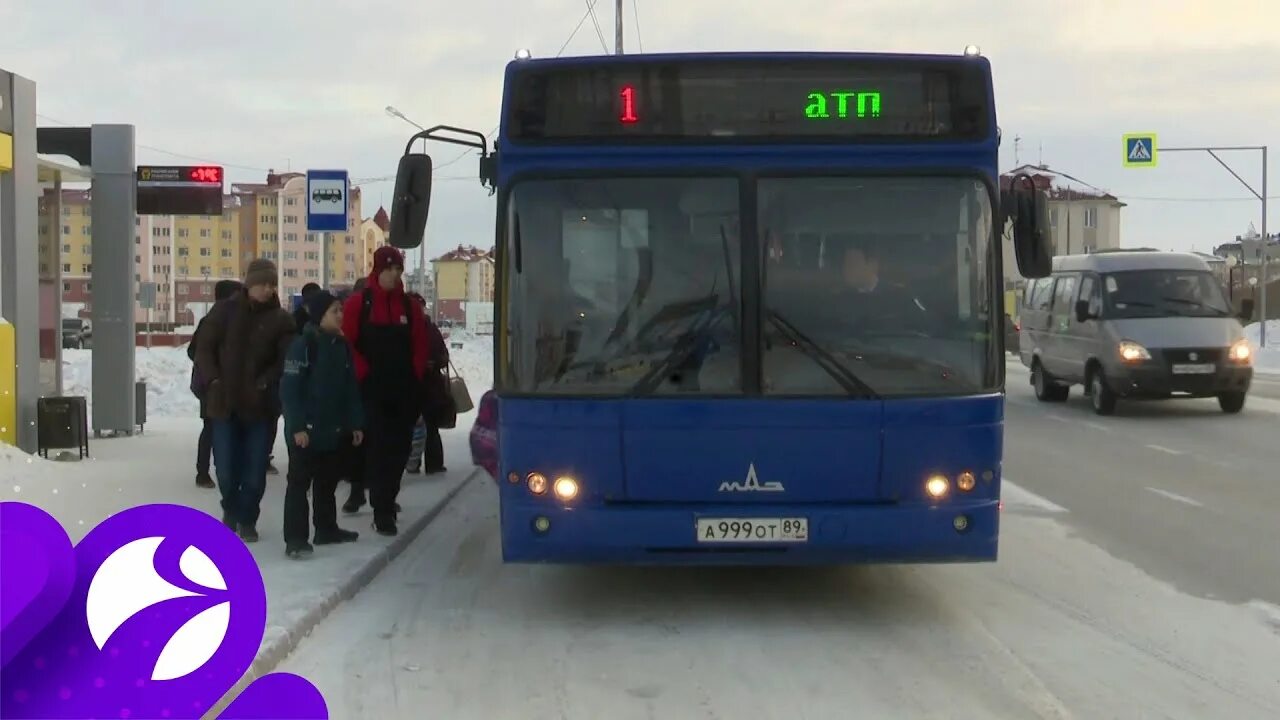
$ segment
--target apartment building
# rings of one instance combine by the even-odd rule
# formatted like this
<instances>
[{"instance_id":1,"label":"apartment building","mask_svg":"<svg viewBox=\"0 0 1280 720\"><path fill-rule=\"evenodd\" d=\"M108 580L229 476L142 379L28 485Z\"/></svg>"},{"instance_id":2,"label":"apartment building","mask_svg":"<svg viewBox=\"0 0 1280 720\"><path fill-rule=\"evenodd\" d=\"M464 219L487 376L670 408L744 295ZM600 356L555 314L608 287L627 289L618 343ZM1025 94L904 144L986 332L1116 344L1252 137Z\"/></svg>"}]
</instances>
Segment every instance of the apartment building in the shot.
<instances>
[{"instance_id":1,"label":"apartment building","mask_svg":"<svg viewBox=\"0 0 1280 720\"><path fill-rule=\"evenodd\" d=\"M241 278L249 262L258 256L274 260L280 269L280 292L283 299L299 292L308 281L335 287L348 287L369 271L374 247L385 240L385 229L379 230L381 240L364 238L362 229L360 188L350 191L350 218L347 233L306 233L306 181L302 173L269 174L265 183L232 183L220 216L138 216L135 235L135 275L141 299L143 283L156 283L155 308L135 308L136 323L183 327L197 322L212 305L216 281ZM92 293L92 222L89 190L63 190L58 223L42 219L39 231L40 278L53 283L60 273L65 314L90 315ZM41 198L40 216L47 219L53 190ZM389 227L385 211L381 212L382 228ZM57 256L62 268L52 267ZM53 252L55 240L61 253Z\"/></svg>"},{"instance_id":2,"label":"apartment building","mask_svg":"<svg viewBox=\"0 0 1280 720\"><path fill-rule=\"evenodd\" d=\"M1056 255L1089 253L1109 249L1118 249L1121 245L1121 210L1127 205L1112 194L1098 190L1041 165L1024 165L1001 176L1001 186L1006 189L1014 175L1025 173L1031 176L1036 187L1047 192L1049 221ZM1017 271L1011 236L1006 232L1003 241L1003 265L1006 284L1017 283L1023 280Z\"/></svg>"},{"instance_id":3,"label":"apartment building","mask_svg":"<svg viewBox=\"0 0 1280 720\"><path fill-rule=\"evenodd\" d=\"M437 318L455 323L466 323L466 303L493 303L496 277L493 248L484 251L472 246L460 246L432 260L437 302Z\"/></svg>"},{"instance_id":4,"label":"apartment building","mask_svg":"<svg viewBox=\"0 0 1280 720\"><path fill-rule=\"evenodd\" d=\"M155 283L154 308L135 307L135 322L168 325L188 325L204 313L194 313L189 304L213 298L213 285L220 279L238 277L240 273L236 253L239 242L239 203L235 197L225 197L221 216L138 216L135 225L135 278L140 296L143 283ZM66 314L89 315L92 301L92 217L90 195L88 190L63 190L61 198L61 213L56 223L49 219L48 206L53 198L50 190L40 199L39 256L41 280L51 281L60 274L52 265L53 257L60 255L62 296ZM60 243L60 253L54 253L54 242Z\"/></svg>"}]
</instances>

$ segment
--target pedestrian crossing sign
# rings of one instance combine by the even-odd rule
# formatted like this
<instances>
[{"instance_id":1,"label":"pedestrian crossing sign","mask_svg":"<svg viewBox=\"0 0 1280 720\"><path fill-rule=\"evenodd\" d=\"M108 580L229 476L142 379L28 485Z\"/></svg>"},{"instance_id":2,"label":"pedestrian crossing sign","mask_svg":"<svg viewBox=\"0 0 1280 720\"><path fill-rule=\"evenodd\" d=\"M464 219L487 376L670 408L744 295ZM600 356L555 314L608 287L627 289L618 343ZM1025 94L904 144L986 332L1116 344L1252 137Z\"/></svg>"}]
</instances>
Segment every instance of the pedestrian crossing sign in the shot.
<instances>
[{"instance_id":1,"label":"pedestrian crossing sign","mask_svg":"<svg viewBox=\"0 0 1280 720\"><path fill-rule=\"evenodd\" d=\"M1157 149L1155 133L1132 133L1123 136L1124 154L1124 166L1129 167L1155 167L1157 163Z\"/></svg>"}]
</instances>

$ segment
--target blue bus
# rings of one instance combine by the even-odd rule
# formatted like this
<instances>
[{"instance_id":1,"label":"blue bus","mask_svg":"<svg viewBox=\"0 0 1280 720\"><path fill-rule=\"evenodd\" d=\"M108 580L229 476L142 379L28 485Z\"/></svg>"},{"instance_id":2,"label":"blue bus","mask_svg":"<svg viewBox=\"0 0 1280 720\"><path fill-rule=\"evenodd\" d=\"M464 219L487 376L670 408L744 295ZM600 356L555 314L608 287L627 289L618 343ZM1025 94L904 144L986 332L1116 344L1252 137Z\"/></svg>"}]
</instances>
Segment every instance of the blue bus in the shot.
<instances>
[{"instance_id":1,"label":"blue bus","mask_svg":"<svg viewBox=\"0 0 1280 720\"><path fill-rule=\"evenodd\" d=\"M1004 394L1002 242L1008 231L1023 276L1046 277L1051 265L1044 196L1024 174L1001 189L990 64L979 52L954 56L808 53L704 53L514 60L506 70L500 127L491 152L483 133L442 125L414 134L401 159L393 205L391 243L408 249L422 242L430 196L431 159L412 150L418 139L478 147L481 179L496 195L497 299L495 349L502 548L506 562L681 564L833 564L863 562L981 562L997 558Z\"/></svg>"}]
</instances>

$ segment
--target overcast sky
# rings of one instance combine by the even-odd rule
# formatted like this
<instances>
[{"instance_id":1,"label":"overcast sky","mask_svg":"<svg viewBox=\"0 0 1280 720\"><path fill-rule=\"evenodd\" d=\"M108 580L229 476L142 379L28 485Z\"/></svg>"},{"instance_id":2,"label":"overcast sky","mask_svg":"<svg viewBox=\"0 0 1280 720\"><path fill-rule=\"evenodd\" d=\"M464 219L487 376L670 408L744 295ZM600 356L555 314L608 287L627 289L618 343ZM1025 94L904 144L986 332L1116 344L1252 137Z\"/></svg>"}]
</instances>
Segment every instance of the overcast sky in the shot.
<instances>
[{"instance_id":1,"label":"overcast sky","mask_svg":"<svg viewBox=\"0 0 1280 720\"><path fill-rule=\"evenodd\" d=\"M138 163L181 163L193 158L225 164L231 181L261 181L267 168L347 167L354 179L391 176L411 127L383 112L391 104L419 123L460 125L488 132L497 125L503 67L517 48L529 47L536 56L555 56L587 11L587 0L470 0L461 3L402 0L58 0L0 1L0 66L37 81L41 124L123 122L138 126ZM994 65L998 120L1004 132L1001 169L1014 166L1013 136L1021 136L1021 162L1042 162L1116 194L1129 204L1122 216L1122 244L1206 250L1260 223L1260 204L1207 154L1164 154L1157 170L1122 168L1121 134L1156 130L1162 145L1271 145L1272 197L1280 192L1280 0L1074 0L1070 2L981 0L625 0L626 51L844 50L952 53L977 43ZM493 200L474 178L477 164L469 158L441 170L432 206L427 242L432 253L457 244L492 245ZM568 44L565 55L602 53L602 42L589 18ZM1259 191L1261 162L1256 153L1230 153L1235 169ZM600 0L595 14L611 49L613 40L613 1ZM365 184L365 215L390 196L392 184ZM440 145L437 167L462 150Z\"/></svg>"}]
</instances>

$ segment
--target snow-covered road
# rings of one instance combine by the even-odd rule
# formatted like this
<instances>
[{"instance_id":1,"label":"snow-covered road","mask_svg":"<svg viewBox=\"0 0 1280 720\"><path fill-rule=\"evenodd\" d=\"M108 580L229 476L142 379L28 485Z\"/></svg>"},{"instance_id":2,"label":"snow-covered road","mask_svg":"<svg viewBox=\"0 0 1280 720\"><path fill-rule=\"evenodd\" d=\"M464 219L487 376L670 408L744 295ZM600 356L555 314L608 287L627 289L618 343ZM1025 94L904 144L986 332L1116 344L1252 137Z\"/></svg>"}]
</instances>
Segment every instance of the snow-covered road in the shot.
<instances>
[{"instance_id":1,"label":"snow-covered road","mask_svg":"<svg viewBox=\"0 0 1280 720\"><path fill-rule=\"evenodd\" d=\"M1261 606L1233 606L1185 596L1068 532L1050 517L1057 509L1022 490L1007 505L1001 561L994 565L857 567L840 569L758 569L590 568L503 565L500 561L495 490L489 481L472 482L406 555L323 624L281 668L317 682L336 717L487 719L798 718L1280 718L1280 617Z\"/></svg>"}]
</instances>

